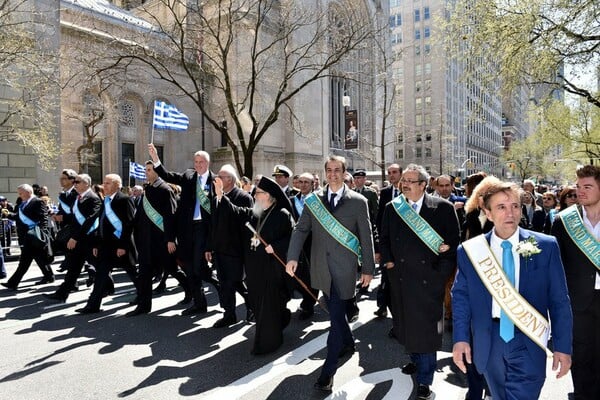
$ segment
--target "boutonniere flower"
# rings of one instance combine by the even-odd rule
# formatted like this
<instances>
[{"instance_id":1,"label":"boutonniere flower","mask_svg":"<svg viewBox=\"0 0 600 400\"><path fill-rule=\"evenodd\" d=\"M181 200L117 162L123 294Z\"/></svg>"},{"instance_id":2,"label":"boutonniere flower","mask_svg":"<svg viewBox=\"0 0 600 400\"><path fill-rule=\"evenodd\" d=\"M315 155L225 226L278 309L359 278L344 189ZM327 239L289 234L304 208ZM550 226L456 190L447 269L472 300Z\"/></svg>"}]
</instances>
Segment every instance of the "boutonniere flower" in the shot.
<instances>
[{"instance_id":1,"label":"boutonniere flower","mask_svg":"<svg viewBox=\"0 0 600 400\"><path fill-rule=\"evenodd\" d=\"M532 256L541 253L542 250L538 247L538 244L536 240L532 235L529 238L518 243L516 247L516 252L521 256L526 259L528 259Z\"/></svg>"}]
</instances>

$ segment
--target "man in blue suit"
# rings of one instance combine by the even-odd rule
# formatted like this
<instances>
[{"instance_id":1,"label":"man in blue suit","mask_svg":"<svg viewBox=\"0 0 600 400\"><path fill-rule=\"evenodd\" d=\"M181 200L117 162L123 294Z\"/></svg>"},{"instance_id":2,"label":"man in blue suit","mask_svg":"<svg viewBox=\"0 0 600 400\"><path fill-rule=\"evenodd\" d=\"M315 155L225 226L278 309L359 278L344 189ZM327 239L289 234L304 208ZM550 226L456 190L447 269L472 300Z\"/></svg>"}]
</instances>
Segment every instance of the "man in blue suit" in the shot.
<instances>
[{"instance_id":1,"label":"man in blue suit","mask_svg":"<svg viewBox=\"0 0 600 400\"><path fill-rule=\"evenodd\" d=\"M452 291L453 321L453 361L462 371L466 371L465 361L470 364L473 360L479 372L483 373L495 400L538 398L545 379L546 363L546 354L552 354L545 348L549 331L549 325L545 318L549 315L552 322L553 355L553 371L558 369L557 378L563 377L569 371L571 364L572 334L572 313L558 244L553 237L518 228L522 210L519 186L508 183L499 183L492 186L484 196L484 205L487 218L494 222L494 229L485 236L481 235L463 243L458 250L458 271Z\"/></svg>"}]
</instances>

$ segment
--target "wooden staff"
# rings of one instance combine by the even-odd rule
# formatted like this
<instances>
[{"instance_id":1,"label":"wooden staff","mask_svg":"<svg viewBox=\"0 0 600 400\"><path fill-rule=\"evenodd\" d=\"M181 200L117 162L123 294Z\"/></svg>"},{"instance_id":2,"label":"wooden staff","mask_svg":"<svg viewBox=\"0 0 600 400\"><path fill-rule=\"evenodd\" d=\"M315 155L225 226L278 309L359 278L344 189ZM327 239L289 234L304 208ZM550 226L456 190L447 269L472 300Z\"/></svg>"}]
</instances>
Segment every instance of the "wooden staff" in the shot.
<instances>
[{"instance_id":1,"label":"wooden staff","mask_svg":"<svg viewBox=\"0 0 600 400\"><path fill-rule=\"evenodd\" d=\"M295 275L293 277L301 286L319 305L327 314L328 312L326 306L324 306L312 292L302 280ZM253 233L256 238L258 238L265 248L269 246L269 245L258 233L250 223L251 222L246 222L245 226ZM279 256L279 255L274 252L272 254L281 264L286 269L286 264Z\"/></svg>"}]
</instances>

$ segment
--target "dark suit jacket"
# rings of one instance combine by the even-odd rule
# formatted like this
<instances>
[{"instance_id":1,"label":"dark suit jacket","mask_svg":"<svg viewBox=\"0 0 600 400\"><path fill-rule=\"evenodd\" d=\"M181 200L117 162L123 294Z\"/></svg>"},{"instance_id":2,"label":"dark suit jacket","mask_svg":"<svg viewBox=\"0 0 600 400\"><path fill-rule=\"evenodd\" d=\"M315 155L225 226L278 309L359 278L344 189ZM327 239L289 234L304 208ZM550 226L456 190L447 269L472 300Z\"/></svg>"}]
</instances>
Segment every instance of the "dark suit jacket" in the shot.
<instances>
[{"instance_id":1,"label":"dark suit jacket","mask_svg":"<svg viewBox=\"0 0 600 400\"><path fill-rule=\"evenodd\" d=\"M240 223L233 213L217 213L212 218L212 230L210 250L223 254L235 257L242 257L244 253L244 246L243 240L246 236L244 230L247 230L243 223ZM253 205L252 197L246 192L235 186L225 195L234 206L246 208L251 208ZM212 208L216 210L216 203Z\"/></svg>"},{"instance_id":2,"label":"dark suit jacket","mask_svg":"<svg viewBox=\"0 0 600 400\"><path fill-rule=\"evenodd\" d=\"M379 232L381 229L381 224L386 205L393 199L393 186L390 185L382 189L380 192L378 208L378 211L376 219L376 226ZM398 189L398 190L400 194L400 189Z\"/></svg>"},{"instance_id":3,"label":"dark suit jacket","mask_svg":"<svg viewBox=\"0 0 600 400\"><path fill-rule=\"evenodd\" d=\"M127 195L119 191L114 196L110 204L112 209L122 224L122 231L119 238L114 233L116 230L106 215L106 207L103 201L100 217L100 225L96 235L96 247L101 248L102 253L111 257L115 254L117 249L124 249L128 253L119 261L127 262L131 265L136 265L137 255L133 240L133 225L135 210L132 199Z\"/></svg>"},{"instance_id":4,"label":"dark suit jacket","mask_svg":"<svg viewBox=\"0 0 600 400\"><path fill-rule=\"evenodd\" d=\"M575 243L568 234L564 226L560 213L553 223L551 232L557 239L559 244L573 310L575 312L580 312L588 309L592 303L595 293L595 284L596 274L598 270L594 265L579 249ZM581 206L577 205L578 211L581 216L582 214Z\"/></svg>"},{"instance_id":5,"label":"dark suit jacket","mask_svg":"<svg viewBox=\"0 0 600 400\"><path fill-rule=\"evenodd\" d=\"M304 242L312 231L312 240L310 270L312 287L330 295L331 283L334 282L341 299L350 299L355 296L356 276L358 261L357 256L334 239L316 219L306 207L294 229L288 251L288 260L298 261ZM346 186L344 193L332 213L335 218L358 238L362 249L362 273L369 275L373 275L374 265L373 241L370 222L368 216L368 208L367 201L364 197L351 190ZM318 195L325 206L329 207L327 198L328 194L328 187L324 187L323 194Z\"/></svg>"},{"instance_id":6,"label":"dark suit jacket","mask_svg":"<svg viewBox=\"0 0 600 400\"><path fill-rule=\"evenodd\" d=\"M188 169L182 173L167 171L162 163L154 169L160 177L167 182L176 184L181 187L181 191L177 214L177 224L178 254L187 261L191 260L193 251L192 238L193 228L192 224L196 202L196 186L198 175L194 169ZM207 181L205 184L208 188L208 196L211 206L211 214L206 213L201 207L201 216L209 228L211 225L211 217L214 213L214 203L215 194L213 181L215 176L210 170Z\"/></svg>"},{"instance_id":7,"label":"dark suit jacket","mask_svg":"<svg viewBox=\"0 0 600 400\"><path fill-rule=\"evenodd\" d=\"M461 234L461 240L463 241L472 238L481 234L489 232L494 227L494 223L487 219L482 229L479 219L480 209L476 208L465 215L465 220Z\"/></svg>"},{"instance_id":8,"label":"dark suit jacket","mask_svg":"<svg viewBox=\"0 0 600 400\"><path fill-rule=\"evenodd\" d=\"M58 215L62 215L63 217L62 225L71 225L74 221L73 211L72 209L73 205L77 199L78 195L77 191L73 188L68 195L64 192L59 194L59 209L57 213ZM70 212L68 214L63 208L61 202L63 202L71 208Z\"/></svg>"},{"instance_id":9,"label":"dark suit jacket","mask_svg":"<svg viewBox=\"0 0 600 400\"><path fill-rule=\"evenodd\" d=\"M404 344L407 351L423 353L437 351L441 345L441 336L434 322L442 319L442 308L445 284L453 272L456 262L455 255L460 239L460 229L454 206L446 200L425 194L419 214L443 239L445 244L450 246L449 250L438 255L432 252L402 219L395 210L393 204L386 205L382 221L382 229L380 233L381 265L392 262L396 265L387 271L390 283L394 331L400 343Z\"/></svg>"},{"instance_id":10,"label":"dark suit jacket","mask_svg":"<svg viewBox=\"0 0 600 400\"><path fill-rule=\"evenodd\" d=\"M521 256L520 261L519 293L537 310L544 316L550 315L554 350L571 355L572 343L572 316L563 267L560 261L560 251L556 241L553 237L520 228L519 241L524 240L531 236L535 237L539 247L542 251L526 260ZM490 348L492 337L492 297L485 287L471 263L464 249L461 245L458 250L458 270L452 291L453 325L453 342L472 342L473 358L478 371L484 373L489 361ZM546 353L527 336L525 340L527 349L535 363L526 367L543 374L546 368ZM489 244L492 232L485 235Z\"/></svg>"},{"instance_id":11,"label":"dark suit jacket","mask_svg":"<svg viewBox=\"0 0 600 400\"><path fill-rule=\"evenodd\" d=\"M26 224L18 217L19 211L38 225L42 231L48 233L48 222L46 217L48 210L46 203L35 196L32 196L24 208L17 207L14 212L7 215L9 219L15 220L16 224L17 234L19 238L19 242L22 243L26 236L30 226Z\"/></svg>"},{"instance_id":12,"label":"dark suit jacket","mask_svg":"<svg viewBox=\"0 0 600 400\"><path fill-rule=\"evenodd\" d=\"M175 195L169 186L163 180L159 178L152 184L146 186L144 193L140 198L139 205L136 210L134 221L134 236L140 264L151 264L161 260L157 255L153 261L152 256L160 254L164 257L167 250L167 242L175 242L176 234L176 223L175 218L177 205ZM144 210L143 203L144 197L148 200L151 206L162 216L164 231L161 231L149 218Z\"/></svg>"},{"instance_id":13,"label":"dark suit jacket","mask_svg":"<svg viewBox=\"0 0 600 400\"><path fill-rule=\"evenodd\" d=\"M547 213L544 209L538 209L534 211L533 217L531 223L531 230L538 232L543 232L545 222Z\"/></svg>"},{"instance_id":14,"label":"dark suit jacket","mask_svg":"<svg viewBox=\"0 0 600 400\"><path fill-rule=\"evenodd\" d=\"M102 206L102 201L93 191L89 190L80 200L77 200L78 208L82 215L86 218L82 226L77 222L72 225L71 237L78 242L86 242L91 243L93 238L94 232L88 233L98 217L99 217Z\"/></svg>"}]
</instances>

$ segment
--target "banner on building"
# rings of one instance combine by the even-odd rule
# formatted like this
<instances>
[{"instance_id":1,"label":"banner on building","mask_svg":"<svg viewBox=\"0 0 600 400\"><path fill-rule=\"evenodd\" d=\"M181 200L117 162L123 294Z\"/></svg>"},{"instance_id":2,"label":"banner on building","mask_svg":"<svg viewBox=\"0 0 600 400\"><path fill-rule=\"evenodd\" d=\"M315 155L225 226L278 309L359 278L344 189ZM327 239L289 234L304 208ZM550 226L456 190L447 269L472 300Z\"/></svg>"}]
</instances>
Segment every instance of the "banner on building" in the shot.
<instances>
[{"instance_id":1,"label":"banner on building","mask_svg":"<svg viewBox=\"0 0 600 400\"><path fill-rule=\"evenodd\" d=\"M345 112L345 149L357 149L359 136L357 116L357 110L349 110Z\"/></svg>"}]
</instances>

